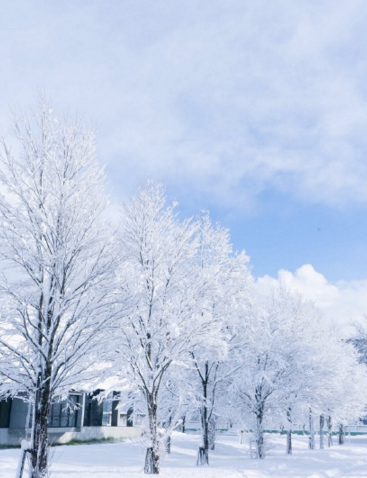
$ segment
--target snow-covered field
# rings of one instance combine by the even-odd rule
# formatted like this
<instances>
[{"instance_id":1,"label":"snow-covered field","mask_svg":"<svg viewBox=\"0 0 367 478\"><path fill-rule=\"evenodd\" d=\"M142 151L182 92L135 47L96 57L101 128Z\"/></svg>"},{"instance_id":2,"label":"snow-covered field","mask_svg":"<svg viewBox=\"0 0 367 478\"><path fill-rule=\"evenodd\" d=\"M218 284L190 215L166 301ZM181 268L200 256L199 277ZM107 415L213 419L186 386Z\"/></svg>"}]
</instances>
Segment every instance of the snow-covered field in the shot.
<instances>
[{"instance_id":1,"label":"snow-covered field","mask_svg":"<svg viewBox=\"0 0 367 478\"><path fill-rule=\"evenodd\" d=\"M165 478L286 478L340 478L344 477L353 478L367 477L367 436L347 438L347 443L343 446L334 445L331 449L309 451L307 447L307 437L294 437L294 456L286 456L284 452L285 446L285 436L268 435L269 449L267 458L262 461L249 458L248 446L240 445L236 436L219 435L216 450L211 454L209 467L196 468L196 452L199 440L199 435L175 433L172 442L172 454L164 460L160 477ZM145 476L142 468L144 453L143 445L138 442L120 443L108 443L57 447L52 449L53 459L52 478L140 478ZM0 478L14 478L20 451L19 449L0 450ZM24 478L28 475L24 472Z\"/></svg>"}]
</instances>

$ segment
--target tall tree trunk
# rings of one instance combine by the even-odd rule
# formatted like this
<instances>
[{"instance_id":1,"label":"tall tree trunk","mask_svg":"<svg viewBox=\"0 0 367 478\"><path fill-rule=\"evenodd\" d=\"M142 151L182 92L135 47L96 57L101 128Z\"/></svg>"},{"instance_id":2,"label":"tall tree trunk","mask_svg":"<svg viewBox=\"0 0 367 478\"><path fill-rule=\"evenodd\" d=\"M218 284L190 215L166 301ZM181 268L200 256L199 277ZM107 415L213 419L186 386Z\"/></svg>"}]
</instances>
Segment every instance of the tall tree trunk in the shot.
<instances>
[{"instance_id":1,"label":"tall tree trunk","mask_svg":"<svg viewBox=\"0 0 367 478\"><path fill-rule=\"evenodd\" d=\"M328 447L331 447L332 445L332 417L330 416L327 417L328 436Z\"/></svg>"},{"instance_id":2,"label":"tall tree trunk","mask_svg":"<svg viewBox=\"0 0 367 478\"><path fill-rule=\"evenodd\" d=\"M292 422L291 409L290 407L287 411L288 428L287 433L287 440L286 453L289 455L293 454L292 453Z\"/></svg>"},{"instance_id":3,"label":"tall tree trunk","mask_svg":"<svg viewBox=\"0 0 367 478\"><path fill-rule=\"evenodd\" d=\"M309 449L315 450L315 444L314 427L313 414L311 409L310 407L309 414L309 431L310 435L309 436Z\"/></svg>"},{"instance_id":4,"label":"tall tree trunk","mask_svg":"<svg viewBox=\"0 0 367 478\"><path fill-rule=\"evenodd\" d=\"M338 441L339 445L343 445L345 442L345 431L344 426L343 424L339 424L339 439Z\"/></svg>"},{"instance_id":5,"label":"tall tree trunk","mask_svg":"<svg viewBox=\"0 0 367 478\"><path fill-rule=\"evenodd\" d=\"M320 449L324 449L324 424L325 422L324 415L320 415Z\"/></svg>"},{"instance_id":6,"label":"tall tree trunk","mask_svg":"<svg viewBox=\"0 0 367 478\"><path fill-rule=\"evenodd\" d=\"M203 398L203 405L201 408L201 417L202 439L202 445L199 449L198 454L197 465L209 465L209 432L208 401L208 385L209 365L207 361L205 363L205 370L203 378L202 376Z\"/></svg>"},{"instance_id":7,"label":"tall tree trunk","mask_svg":"<svg viewBox=\"0 0 367 478\"><path fill-rule=\"evenodd\" d=\"M36 392L33 407L33 420L31 434L30 461L30 478L44 478L48 476L48 454L49 450L48 431L48 418L50 402L50 389L49 380L43 381L44 385L41 385ZM39 380L39 384L43 383L40 376Z\"/></svg>"},{"instance_id":8,"label":"tall tree trunk","mask_svg":"<svg viewBox=\"0 0 367 478\"><path fill-rule=\"evenodd\" d=\"M171 436L168 436L166 439L166 453L169 454L171 453Z\"/></svg>"},{"instance_id":9,"label":"tall tree trunk","mask_svg":"<svg viewBox=\"0 0 367 478\"><path fill-rule=\"evenodd\" d=\"M210 450L215 450L216 431L216 421L214 417L212 416L209 423L209 440Z\"/></svg>"},{"instance_id":10,"label":"tall tree trunk","mask_svg":"<svg viewBox=\"0 0 367 478\"><path fill-rule=\"evenodd\" d=\"M257 411L256 416L256 436L257 456L260 460L261 459L265 458L264 439L263 424L263 406L264 405L260 404Z\"/></svg>"},{"instance_id":11,"label":"tall tree trunk","mask_svg":"<svg viewBox=\"0 0 367 478\"><path fill-rule=\"evenodd\" d=\"M209 432L208 413L208 409L206 405L205 404L202 408L202 436L203 446L205 450L209 450Z\"/></svg>"},{"instance_id":12,"label":"tall tree trunk","mask_svg":"<svg viewBox=\"0 0 367 478\"><path fill-rule=\"evenodd\" d=\"M208 450L206 450L202 445L200 448L199 446L197 461L197 466L208 465L209 465L209 459Z\"/></svg>"},{"instance_id":13,"label":"tall tree trunk","mask_svg":"<svg viewBox=\"0 0 367 478\"><path fill-rule=\"evenodd\" d=\"M287 448L286 453L289 455L293 454L292 453L292 430L290 427L287 431Z\"/></svg>"},{"instance_id":14,"label":"tall tree trunk","mask_svg":"<svg viewBox=\"0 0 367 478\"><path fill-rule=\"evenodd\" d=\"M202 446L199 447L198 454L197 465L209 465L209 425L207 415L208 417L208 410L205 402L201 411L202 433ZM203 387L206 389L206 386Z\"/></svg>"},{"instance_id":15,"label":"tall tree trunk","mask_svg":"<svg viewBox=\"0 0 367 478\"><path fill-rule=\"evenodd\" d=\"M144 473L147 474L159 474L160 468L159 440L158 432L157 407L156 401L153 394L147 396L148 411L149 429L151 446L147 448L145 460Z\"/></svg>"},{"instance_id":16,"label":"tall tree trunk","mask_svg":"<svg viewBox=\"0 0 367 478\"><path fill-rule=\"evenodd\" d=\"M166 453L169 454L171 453L171 432L170 428L172 423L172 418L171 411L169 411L169 415L167 423L168 435L166 439Z\"/></svg>"}]
</instances>

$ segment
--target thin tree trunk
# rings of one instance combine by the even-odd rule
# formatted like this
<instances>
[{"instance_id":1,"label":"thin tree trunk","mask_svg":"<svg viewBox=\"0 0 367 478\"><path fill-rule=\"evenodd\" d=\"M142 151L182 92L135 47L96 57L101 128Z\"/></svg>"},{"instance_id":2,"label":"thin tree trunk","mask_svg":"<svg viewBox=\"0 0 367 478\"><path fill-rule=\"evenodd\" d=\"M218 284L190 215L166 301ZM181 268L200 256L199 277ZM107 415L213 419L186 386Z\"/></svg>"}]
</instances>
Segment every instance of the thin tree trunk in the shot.
<instances>
[{"instance_id":1,"label":"thin tree trunk","mask_svg":"<svg viewBox=\"0 0 367 478\"><path fill-rule=\"evenodd\" d=\"M339 424L339 439L338 441L339 445L343 445L345 442L345 431L344 426L343 424Z\"/></svg>"},{"instance_id":2,"label":"thin tree trunk","mask_svg":"<svg viewBox=\"0 0 367 478\"><path fill-rule=\"evenodd\" d=\"M198 454L197 462L197 466L208 465L209 465L209 459L208 450L207 450L202 446L203 447L199 447Z\"/></svg>"},{"instance_id":3,"label":"thin tree trunk","mask_svg":"<svg viewBox=\"0 0 367 478\"><path fill-rule=\"evenodd\" d=\"M208 410L206 405L204 405L202 409L202 432L203 446L205 450L209 450L209 425L207 416L208 414Z\"/></svg>"},{"instance_id":4,"label":"thin tree trunk","mask_svg":"<svg viewBox=\"0 0 367 478\"><path fill-rule=\"evenodd\" d=\"M292 430L290 427L287 431L287 453L288 455L292 455Z\"/></svg>"},{"instance_id":5,"label":"thin tree trunk","mask_svg":"<svg viewBox=\"0 0 367 478\"><path fill-rule=\"evenodd\" d=\"M208 387L209 365L207 361L205 363L205 371L203 379L202 377L203 395L203 405L201 409L202 440L202 445L200 448L199 446L197 463L198 466L205 465L209 465L209 432L208 409L207 401L208 399L208 392L207 385Z\"/></svg>"},{"instance_id":6,"label":"thin tree trunk","mask_svg":"<svg viewBox=\"0 0 367 478\"><path fill-rule=\"evenodd\" d=\"M314 426L313 420L313 416L311 408L310 407L309 414L309 431L310 435L309 436L309 449L310 449L314 450L315 448Z\"/></svg>"},{"instance_id":7,"label":"thin tree trunk","mask_svg":"<svg viewBox=\"0 0 367 478\"><path fill-rule=\"evenodd\" d=\"M170 436L171 431L170 429L172 422L172 416L170 411L169 414L170 412L167 425L168 433L168 435L166 439L166 453L169 454L171 453L171 434Z\"/></svg>"},{"instance_id":8,"label":"thin tree trunk","mask_svg":"<svg viewBox=\"0 0 367 478\"><path fill-rule=\"evenodd\" d=\"M331 447L332 445L332 420L331 416L328 416L327 420L328 434L328 447Z\"/></svg>"},{"instance_id":9,"label":"thin tree trunk","mask_svg":"<svg viewBox=\"0 0 367 478\"><path fill-rule=\"evenodd\" d=\"M36 393L33 409L33 421L31 433L31 446L29 451L30 455L30 478L45 478L48 474L48 454L49 450L48 431L48 421L50 394L49 380L45 384L43 387L39 387ZM42 381L40 376L39 383L43 382Z\"/></svg>"},{"instance_id":10,"label":"thin tree trunk","mask_svg":"<svg viewBox=\"0 0 367 478\"><path fill-rule=\"evenodd\" d=\"M159 474L160 468L159 442L158 431L157 410L157 406L153 396L149 395L147 398L148 410L149 430L150 436L151 446L147 448L145 460L144 473L147 474Z\"/></svg>"},{"instance_id":11,"label":"thin tree trunk","mask_svg":"<svg viewBox=\"0 0 367 478\"><path fill-rule=\"evenodd\" d=\"M213 416L210 420L209 425L209 440L210 450L215 450L216 431L216 421L214 417Z\"/></svg>"},{"instance_id":12,"label":"thin tree trunk","mask_svg":"<svg viewBox=\"0 0 367 478\"><path fill-rule=\"evenodd\" d=\"M320 415L320 449L324 449L324 424L325 422L324 415Z\"/></svg>"},{"instance_id":13,"label":"thin tree trunk","mask_svg":"<svg viewBox=\"0 0 367 478\"><path fill-rule=\"evenodd\" d=\"M154 450L154 447L148 447L146 453L144 471L145 474L159 474L160 466L160 457L158 452Z\"/></svg>"},{"instance_id":14,"label":"thin tree trunk","mask_svg":"<svg viewBox=\"0 0 367 478\"><path fill-rule=\"evenodd\" d=\"M264 459L265 457L264 442L263 421L263 407L264 406L260 405L257 412L256 417L256 439L257 453L257 457L260 459Z\"/></svg>"},{"instance_id":15,"label":"thin tree trunk","mask_svg":"<svg viewBox=\"0 0 367 478\"><path fill-rule=\"evenodd\" d=\"M202 430L202 446L199 447L198 453L197 466L205 465L209 465L209 426L207 417L208 411L207 407L206 407L205 402L201 412ZM206 386L203 388L206 389Z\"/></svg>"},{"instance_id":16,"label":"thin tree trunk","mask_svg":"<svg viewBox=\"0 0 367 478\"><path fill-rule=\"evenodd\" d=\"M171 436L168 436L166 439L166 453L169 454L171 453Z\"/></svg>"},{"instance_id":17,"label":"thin tree trunk","mask_svg":"<svg viewBox=\"0 0 367 478\"><path fill-rule=\"evenodd\" d=\"M290 407L287 411L288 428L287 433L287 440L286 453L289 455L293 454L292 453L292 422L291 409Z\"/></svg>"},{"instance_id":18,"label":"thin tree trunk","mask_svg":"<svg viewBox=\"0 0 367 478\"><path fill-rule=\"evenodd\" d=\"M153 451L153 447L148 447L146 451L145 461L144 468L144 473L147 474L157 474L155 473L154 472L154 462Z\"/></svg>"}]
</instances>

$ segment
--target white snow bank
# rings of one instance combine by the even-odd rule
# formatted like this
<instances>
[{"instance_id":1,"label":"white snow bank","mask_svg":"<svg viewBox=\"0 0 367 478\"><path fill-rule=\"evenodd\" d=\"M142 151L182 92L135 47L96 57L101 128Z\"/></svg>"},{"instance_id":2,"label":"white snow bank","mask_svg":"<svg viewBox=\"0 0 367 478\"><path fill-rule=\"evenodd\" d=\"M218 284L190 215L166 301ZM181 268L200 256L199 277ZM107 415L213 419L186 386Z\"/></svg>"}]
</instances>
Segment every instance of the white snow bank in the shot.
<instances>
[{"instance_id":1,"label":"white snow bank","mask_svg":"<svg viewBox=\"0 0 367 478\"><path fill-rule=\"evenodd\" d=\"M342 446L335 445L330 449L310 451L307 447L308 436L294 437L294 454L290 456L285 455L285 435L268 435L269 450L267 458L262 461L250 459L248 445L240 445L236 436L219 435L215 451L210 453L210 467L196 467L196 454L200 439L199 435L175 433L172 440L172 454L165 459L161 471L161 478L307 478L361 478L367 476L367 436L347 438L347 443ZM52 478L137 478L147 477L143 472L144 448L140 442L130 442L128 443L110 443L56 447L52 449ZM18 448L8 450L0 450L0 478L14 478L20 453ZM25 471L24 478L28 475Z\"/></svg>"}]
</instances>

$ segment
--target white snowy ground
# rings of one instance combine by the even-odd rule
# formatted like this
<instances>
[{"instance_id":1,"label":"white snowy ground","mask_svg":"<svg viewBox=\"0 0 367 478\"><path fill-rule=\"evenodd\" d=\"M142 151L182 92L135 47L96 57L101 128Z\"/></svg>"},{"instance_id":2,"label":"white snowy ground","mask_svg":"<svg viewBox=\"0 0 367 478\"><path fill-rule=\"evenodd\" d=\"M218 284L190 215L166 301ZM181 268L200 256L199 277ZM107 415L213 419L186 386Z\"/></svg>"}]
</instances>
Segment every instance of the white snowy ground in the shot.
<instances>
[{"instance_id":1,"label":"white snowy ground","mask_svg":"<svg viewBox=\"0 0 367 478\"><path fill-rule=\"evenodd\" d=\"M209 467L196 467L196 453L199 440L199 435L175 433L172 442L172 454L165 459L160 474L162 478L303 478L356 478L367 477L367 436L347 438L347 443L343 446L334 445L331 449L308 451L307 446L307 437L294 437L294 453L291 457L284 454L285 436L267 435L270 446L267 458L262 461L250 459L247 446L239 445L237 436L218 435L216 450L211 454ZM53 457L52 478L147 478L143 471L144 450L140 442L112 443L66 446L52 448ZM0 450L0 478L14 478L20 451L19 449ZM24 473L24 478L29 474Z\"/></svg>"}]
</instances>

